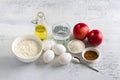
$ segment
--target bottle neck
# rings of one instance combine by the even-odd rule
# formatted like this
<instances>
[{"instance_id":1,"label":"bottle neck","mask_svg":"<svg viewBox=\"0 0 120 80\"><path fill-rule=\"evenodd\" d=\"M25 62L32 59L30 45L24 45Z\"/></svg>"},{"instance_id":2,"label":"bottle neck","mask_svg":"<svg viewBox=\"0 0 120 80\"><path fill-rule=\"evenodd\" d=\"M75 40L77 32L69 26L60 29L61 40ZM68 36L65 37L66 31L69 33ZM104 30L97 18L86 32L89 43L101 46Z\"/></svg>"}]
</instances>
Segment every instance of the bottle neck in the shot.
<instances>
[{"instance_id":1,"label":"bottle neck","mask_svg":"<svg viewBox=\"0 0 120 80\"><path fill-rule=\"evenodd\" d=\"M32 22L33 24L40 25L44 25L45 23L45 17L43 12L38 12L36 17Z\"/></svg>"},{"instance_id":2,"label":"bottle neck","mask_svg":"<svg viewBox=\"0 0 120 80\"><path fill-rule=\"evenodd\" d=\"M37 20L37 24L39 25L43 25L44 24L44 20L45 19L41 18Z\"/></svg>"}]
</instances>

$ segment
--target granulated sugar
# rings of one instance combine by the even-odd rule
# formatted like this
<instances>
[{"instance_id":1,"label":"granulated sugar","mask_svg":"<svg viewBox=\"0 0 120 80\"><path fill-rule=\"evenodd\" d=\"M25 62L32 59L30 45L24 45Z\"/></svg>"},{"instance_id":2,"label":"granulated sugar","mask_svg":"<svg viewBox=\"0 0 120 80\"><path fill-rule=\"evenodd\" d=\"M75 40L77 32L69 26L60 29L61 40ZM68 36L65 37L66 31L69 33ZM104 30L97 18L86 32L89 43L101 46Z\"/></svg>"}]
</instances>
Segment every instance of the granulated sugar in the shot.
<instances>
[{"instance_id":1,"label":"granulated sugar","mask_svg":"<svg viewBox=\"0 0 120 80\"><path fill-rule=\"evenodd\" d=\"M73 40L68 44L70 45L68 45L71 52L74 53L80 53L83 49L84 51L85 46L83 42L79 40Z\"/></svg>"}]
</instances>

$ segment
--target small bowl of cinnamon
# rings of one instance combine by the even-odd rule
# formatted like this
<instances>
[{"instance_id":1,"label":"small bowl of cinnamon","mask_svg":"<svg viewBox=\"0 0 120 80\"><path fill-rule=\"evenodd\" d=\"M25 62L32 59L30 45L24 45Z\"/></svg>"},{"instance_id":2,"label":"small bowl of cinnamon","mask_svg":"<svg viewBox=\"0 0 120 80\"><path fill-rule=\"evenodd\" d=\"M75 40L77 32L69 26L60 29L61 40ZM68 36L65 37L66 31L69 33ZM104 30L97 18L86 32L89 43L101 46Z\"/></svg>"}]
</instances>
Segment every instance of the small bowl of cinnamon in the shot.
<instances>
[{"instance_id":1,"label":"small bowl of cinnamon","mask_svg":"<svg viewBox=\"0 0 120 80\"><path fill-rule=\"evenodd\" d=\"M82 57L85 61L89 62L93 62L98 60L100 57L100 53L97 49L93 47L88 47L90 48L86 48L82 53Z\"/></svg>"}]
</instances>

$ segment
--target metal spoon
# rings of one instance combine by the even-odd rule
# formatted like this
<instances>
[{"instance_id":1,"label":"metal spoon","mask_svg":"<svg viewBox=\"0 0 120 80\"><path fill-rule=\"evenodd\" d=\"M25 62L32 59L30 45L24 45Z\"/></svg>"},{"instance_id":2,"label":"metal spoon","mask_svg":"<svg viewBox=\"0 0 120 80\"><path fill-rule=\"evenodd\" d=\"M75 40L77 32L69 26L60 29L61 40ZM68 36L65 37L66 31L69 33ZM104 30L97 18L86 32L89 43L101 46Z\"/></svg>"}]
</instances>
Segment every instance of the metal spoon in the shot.
<instances>
[{"instance_id":1,"label":"metal spoon","mask_svg":"<svg viewBox=\"0 0 120 80\"><path fill-rule=\"evenodd\" d=\"M81 60L81 59L77 57L73 57L76 58L79 62L79 63L84 65L93 70L97 72L100 72L98 70L90 66L86 63Z\"/></svg>"}]
</instances>

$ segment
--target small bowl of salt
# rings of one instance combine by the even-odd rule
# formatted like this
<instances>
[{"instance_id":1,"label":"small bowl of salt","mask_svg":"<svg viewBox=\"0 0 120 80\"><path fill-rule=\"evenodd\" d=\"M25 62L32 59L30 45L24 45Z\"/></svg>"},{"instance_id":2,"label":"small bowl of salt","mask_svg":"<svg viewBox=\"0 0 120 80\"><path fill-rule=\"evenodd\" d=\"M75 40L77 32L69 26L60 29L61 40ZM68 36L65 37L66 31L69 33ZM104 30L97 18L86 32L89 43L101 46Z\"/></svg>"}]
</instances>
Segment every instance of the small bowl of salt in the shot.
<instances>
[{"instance_id":1,"label":"small bowl of salt","mask_svg":"<svg viewBox=\"0 0 120 80\"><path fill-rule=\"evenodd\" d=\"M12 46L12 50L14 54L20 61L25 62L32 62L39 58L41 54L43 49L41 48L43 48L42 43L43 42L36 37L32 35L24 35L26 36L21 36L15 39L13 42Z\"/></svg>"},{"instance_id":2,"label":"small bowl of salt","mask_svg":"<svg viewBox=\"0 0 120 80\"><path fill-rule=\"evenodd\" d=\"M72 40L69 42L67 47L70 52L74 54L77 54L82 52L85 48L85 43L84 45L83 41L79 40L74 39L76 40Z\"/></svg>"}]
</instances>

